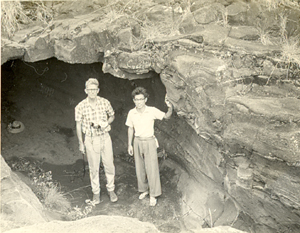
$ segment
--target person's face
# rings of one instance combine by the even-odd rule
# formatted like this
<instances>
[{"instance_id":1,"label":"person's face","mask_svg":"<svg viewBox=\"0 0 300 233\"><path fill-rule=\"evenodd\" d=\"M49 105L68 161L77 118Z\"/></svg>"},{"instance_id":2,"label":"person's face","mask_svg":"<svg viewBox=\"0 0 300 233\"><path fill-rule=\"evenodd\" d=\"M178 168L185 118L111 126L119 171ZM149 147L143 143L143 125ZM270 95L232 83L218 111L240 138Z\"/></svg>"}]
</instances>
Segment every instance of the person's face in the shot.
<instances>
[{"instance_id":1,"label":"person's face","mask_svg":"<svg viewBox=\"0 0 300 233\"><path fill-rule=\"evenodd\" d=\"M93 99L96 98L99 92L99 89L97 85L93 84L89 85L88 85L85 90L85 91L89 98Z\"/></svg>"},{"instance_id":2,"label":"person's face","mask_svg":"<svg viewBox=\"0 0 300 233\"><path fill-rule=\"evenodd\" d=\"M139 94L138 96L137 94L133 100L136 106L136 108L143 108L145 105L147 101L147 97L146 99L143 94Z\"/></svg>"}]
</instances>

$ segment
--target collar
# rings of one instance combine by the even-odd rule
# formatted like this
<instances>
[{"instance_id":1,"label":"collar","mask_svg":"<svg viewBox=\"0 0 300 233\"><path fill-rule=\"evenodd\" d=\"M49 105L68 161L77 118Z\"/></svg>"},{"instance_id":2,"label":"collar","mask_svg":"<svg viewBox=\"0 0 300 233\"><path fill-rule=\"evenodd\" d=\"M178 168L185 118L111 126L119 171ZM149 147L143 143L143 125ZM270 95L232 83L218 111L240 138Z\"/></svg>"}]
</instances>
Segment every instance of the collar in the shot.
<instances>
[{"instance_id":1,"label":"collar","mask_svg":"<svg viewBox=\"0 0 300 233\"><path fill-rule=\"evenodd\" d=\"M138 114L148 113L149 112L149 108L146 104L145 107L145 109L143 113L139 113L136 108L137 107L134 108L133 113Z\"/></svg>"},{"instance_id":2,"label":"collar","mask_svg":"<svg viewBox=\"0 0 300 233\"><path fill-rule=\"evenodd\" d=\"M98 95L96 98L96 105L99 105L101 100L101 99ZM91 106L90 102L89 104L88 96L85 100L85 102L87 106Z\"/></svg>"}]
</instances>

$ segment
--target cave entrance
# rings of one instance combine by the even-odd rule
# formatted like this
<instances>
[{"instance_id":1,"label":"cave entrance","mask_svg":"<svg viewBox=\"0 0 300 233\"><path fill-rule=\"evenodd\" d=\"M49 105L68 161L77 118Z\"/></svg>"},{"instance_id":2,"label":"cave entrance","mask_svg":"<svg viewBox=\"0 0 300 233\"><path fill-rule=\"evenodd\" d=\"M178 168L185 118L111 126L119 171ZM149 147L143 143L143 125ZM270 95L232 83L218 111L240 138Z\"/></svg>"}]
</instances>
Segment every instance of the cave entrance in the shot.
<instances>
[{"instance_id":1,"label":"cave entrance","mask_svg":"<svg viewBox=\"0 0 300 233\"><path fill-rule=\"evenodd\" d=\"M163 193L158 202L157 208L153 209L149 208L148 200L139 201L137 189L135 172L133 159L127 155L127 129L125 122L129 109L133 108L134 104L131 98L131 92L137 86L144 86L150 94L147 104L158 108L164 111L168 111L164 102L166 91L157 73L151 73L152 77L146 79L126 80L115 77L109 74L102 74L102 63L86 64L68 64L52 58L47 60L34 63L29 63L19 60L10 61L2 65L2 104L1 108L2 155L9 165L21 174L26 173L33 176L41 170L45 172L51 171L52 180L59 183L61 189L71 202L73 207L85 208L84 200L92 196L88 174L83 174L84 161L78 149L78 142L75 129L74 110L75 106L86 97L84 90L85 81L90 77L98 78L100 86L100 95L110 101L115 111L115 119L112 125L111 135L113 144L116 170L116 192L120 198L117 204L110 203L106 193L104 172L102 168L100 173L101 189L101 196L104 201L88 215L104 214L130 216L138 218L143 221L149 221L165 231L178 232L181 228L181 221L177 221L180 214L179 201L180 195L176 189L176 173L167 166L160 166ZM20 121L25 125L25 131L15 134L7 132L7 125L15 120ZM161 164L164 160L164 141L161 141L159 151ZM82 218L82 212L76 211L75 218ZM51 208L60 208L55 205Z\"/></svg>"},{"instance_id":2,"label":"cave entrance","mask_svg":"<svg viewBox=\"0 0 300 233\"><path fill-rule=\"evenodd\" d=\"M2 128L6 128L8 124L14 120L22 121L32 140L37 139L40 144L46 144L40 137L44 134L63 133L69 140L60 140L65 142L66 150L62 150L58 145L55 147L48 142L43 153L32 149L28 150L31 157L36 157L52 163L66 164L70 163L70 160L64 161L61 155L62 153L67 157L76 153L77 147L72 144L77 143L75 138L74 143L72 138L75 133L74 108L81 100L87 97L84 91L85 82L90 76L99 79L100 91L99 95L109 100L115 111L115 120L112 125L111 136L113 140L114 154L120 154L125 153L127 149L127 128L124 124L129 110L134 107L131 95L132 90L137 86L142 86L146 88L150 95L147 104L151 106L155 106L163 111L168 111L164 101L166 90L160 79L158 74L152 72L152 77L146 79L128 80L117 78L109 74L103 74L102 69L102 63L86 64L69 64L53 59L32 63L28 63L18 60L8 62L2 66ZM4 140L2 150L4 153L8 150ZM69 129L73 129L73 133ZM44 157L40 156L44 153Z\"/></svg>"}]
</instances>

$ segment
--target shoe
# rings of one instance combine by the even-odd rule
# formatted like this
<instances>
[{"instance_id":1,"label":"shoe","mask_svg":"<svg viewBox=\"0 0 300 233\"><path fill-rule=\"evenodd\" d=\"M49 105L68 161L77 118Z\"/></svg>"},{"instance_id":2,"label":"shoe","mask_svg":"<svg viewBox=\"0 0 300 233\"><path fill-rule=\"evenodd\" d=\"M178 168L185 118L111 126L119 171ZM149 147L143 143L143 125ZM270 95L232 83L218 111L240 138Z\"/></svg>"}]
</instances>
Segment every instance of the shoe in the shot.
<instances>
[{"instance_id":1,"label":"shoe","mask_svg":"<svg viewBox=\"0 0 300 233\"><path fill-rule=\"evenodd\" d=\"M93 198L92 203L95 205L100 203L100 194L93 194Z\"/></svg>"},{"instance_id":2,"label":"shoe","mask_svg":"<svg viewBox=\"0 0 300 233\"><path fill-rule=\"evenodd\" d=\"M144 192L143 193L139 195L139 199L141 200L145 198L149 193L148 191Z\"/></svg>"},{"instance_id":3,"label":"shoe","mask_svg":"<svg viewBox=\"0 0 300 233\"><path fill-rule=\"evenodd\" d=\"M108 192L110 199L111 202L115 202L119 199L118 198L114 191L110 191Z\"/></svg>"},{"instance_id":4,"label":"shoe","mask_svg":"<svg viewBox=\"0 0 300 233\"><path fill-rule=\"evenodd\" d=\"M152 206L156 206L157 203L157 199L154 197L150 197L150 204L148 205Z\"/></svg>"}]
</instances>

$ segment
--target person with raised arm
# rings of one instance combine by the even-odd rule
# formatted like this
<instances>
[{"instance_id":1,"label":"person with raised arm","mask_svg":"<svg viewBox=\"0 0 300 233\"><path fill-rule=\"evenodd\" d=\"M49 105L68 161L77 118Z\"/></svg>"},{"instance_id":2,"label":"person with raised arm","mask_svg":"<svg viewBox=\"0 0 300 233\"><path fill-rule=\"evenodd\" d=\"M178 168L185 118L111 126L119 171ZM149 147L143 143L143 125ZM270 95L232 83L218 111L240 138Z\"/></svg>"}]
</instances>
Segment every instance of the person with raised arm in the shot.
<instances>
[{"instance_id":1,"label":"person with raised arm","mask_svg":"<svg viewBox=\"0 0 300 233\"><path fill-rule=\"evenodd\" d=\"M157 197L162 195L157 152L158 143L154 133L154 120L159 120L168 119L172 116L173 106L166 98L165 100L168 110L166 113L160 110L155 107L147 106L146 103L149 97L149 96L145 88L141 87L138 87L133 90L132 94L133 102L135 103L135 107L129 111L125 124L128 126L128 152L132 157L134 154L136 172L138 185L138 191L140 192L139 199L143 199L150 194L150 206L155 206L157 203Z\"/></svg>"}]
</instances>

